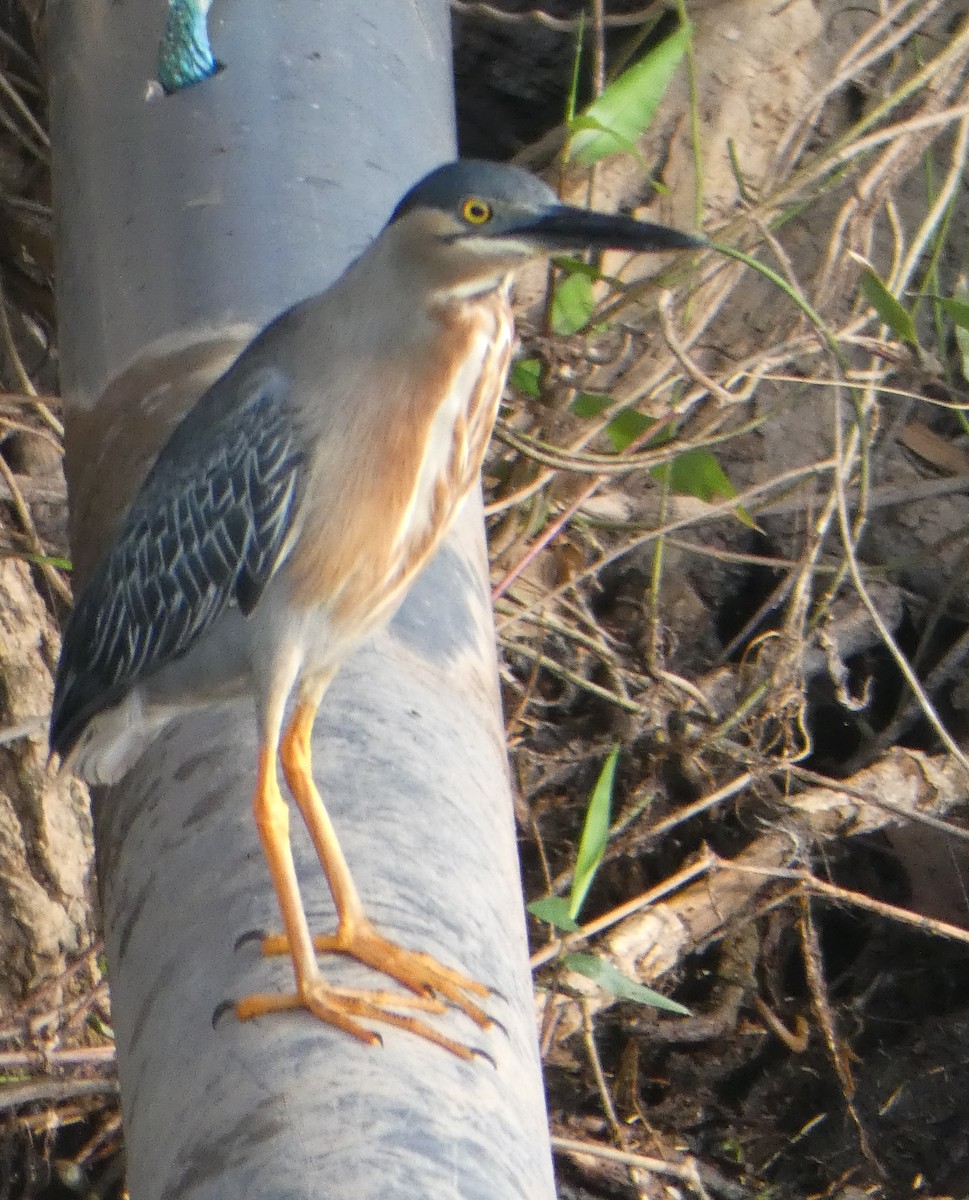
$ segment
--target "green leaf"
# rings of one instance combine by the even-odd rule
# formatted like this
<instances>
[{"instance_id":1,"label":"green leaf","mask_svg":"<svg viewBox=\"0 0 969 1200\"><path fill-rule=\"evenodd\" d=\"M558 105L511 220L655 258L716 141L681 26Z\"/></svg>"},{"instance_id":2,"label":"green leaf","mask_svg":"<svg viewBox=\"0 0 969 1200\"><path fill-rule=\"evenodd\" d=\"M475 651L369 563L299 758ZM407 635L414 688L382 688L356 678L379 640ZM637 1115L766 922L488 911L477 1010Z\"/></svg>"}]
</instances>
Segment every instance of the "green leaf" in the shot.
<instances>
[{"instance_id":1,"label":"green leaf","mask_svg":"<svg viewBox=\"0 0 969 1200\"><path fill-rule=\"evenodd\" d=\"M102 1036L110 1040L115 1040L115 1034L113 1028L105 1023L96 1013L90 1013L86 1020L87 1025L93 1030Z\"/></svg>"},{"instance_id":2,"label":"green leaf","mask_svg":"<svg viewBox=\"0 0 969 1200\"><path fill-rule=\"evenodd\" d=\"M621 453L637 440L652 426L656 424L654 419L646 416L634 408L627 408L619 411L608 424L605 431L617 453Z\"/></svg>"},{"instance_id":3,"label":"green leaf","mask_svg":"<svg viewBox=\"0 0 969 1200\"><path fill-rule=\"evenodd\" d=\"M39 565L48 565L58 569L72 571L72 563L70 559L58 556L49 556L18 550L0 549L0 559L17 559Z\"/></svg>"},{"instance_id":4,"label":"green leaf","mask_svg":"<svg viewBox=\"0 0 969 1200\"><path fill-rule=\"evenodd\" d=\"M577 918L595 874L601 862L608 839L613 788L619 749L617 744L610 752L604 763L590 800L579 845L567 913L573 920Z\"/></svg>"},{"instance_id":5,"label":"green leaf","mask_svg":"<svg viewBox=\"0 0 969 1200\"><path fill-rule=\"evenodd\" d=\"M694 496L708 503L718 499L730 499L738 494L716 458L710 451L700 448L684 450L669 463L663 465L669 469L669 486L674 493Z\"/></svg>"},{"instance_id":6,"label":"green leaf","mask_svg":"<svg viewBox=\"0 0 969 1200\"><path fill-rule=\"evenodd\" d=\"M595 307L595 302L591 279L584 273L577 272L569 274L556 288L553 298L551 313L551 326L554 333L561 336L566 336L577 332L587 326Z\"/></svg>"},{"instance_id":7,"label":"green leaf","mask_svg":"<svg viewBox=\"0 0 969 1200\"><path fill-rule=\"evenodd\" d=\"M574 144L582 133L595 135L596 143L595 157L590 160L570 153L570 157L576 158L587 165L611 154L626 152L635 156L639 153L637 144L634 140L607 126L600 121L588 115L588 109L587 113L574 119L569 123L570 145Z\"/></svg>"},{"instance_id":8,"label":"green leaf","mask_svg":"<svg viewBox=\"0 0 969 1200\"><path fill-rule=\"evenodd\" d=\"M689 1009L653 990L630 979L608 961L595 955L580 953L564 955L563 962L568 968L590 979L605 991L620 998L686 1016L693 1015Z\"/></svg>"},{"instance_id":9,"label":"green leaf","mask_svg":"<svg viewBox=\"0 0 969 1200\"><path fill-rule=\"evenodd\" d=\"M887 288L882 280L868 267L862 271L860 282L861 290L880 318L900 339L913 345L917 345L917 333L914 321L911 315Z\"/></svg>"},{"instance_id":10,"label":"green leaf","mask_svg":"<svg viewBox=\"0 0 969 1200\"><path fill-rule=\"evenodd\" d=\"M622 452L635 442L639 441L648 430L653 431L644 444L647 449L657 449L669 443L676 434L676 425L671 420L660 426L654 418L644 415L634 408L620 410L605 429L617 452Z\"/></svg>"},{"instance_id":11,"label":"green leaf","mask_svg":"<svg viewBox=\"0 0 969 1200\"><path fill-rule=\"evenodd\" d=\"M929 293L922 294L934 302L949 316L953 323L956 342L960 356L961 373L964 379L969 379L969 303L964 297L964 289L961 285L956 288L959 295L949 298Z\"/></svg>"},{"instance_id":12,"label":"green leaf","mask_svg":"<svg viewBox=\"0 0 969 1200\"><path fill-rule=\"evenodd\" d=\"M656 419L642 414L634 406L620 410L605 427L605 431L617 453L621 453L638 440L649 430L657 426ZM605 394L581 392L571 403L570 409L575 415L586 418L597 418L613 403L613 398ZM657 428L647 442L648 448L657 448L667 443L675 435L676 427L673 422L668 422L661 427Z\"/></svg>"},{"instance_id":13,"label":"green leaf","mask_svg":"<svg viewBox=\"0 0 969 1200\"><path fill-rule=\"evenodd\" d=\"M538 359L518 359L512 366L510 373L510 381L516 390L526 395L537 397L541 396L541 386L542 362Z\"/></svg>"},{"instance_id":14,"label":"green leaf","mask_svg":"<svg viewBox=\"0 0 969 1200\"><path fill-rule=\"evenodd\" d=\"M683 25L640 60L616 78L570 127L573 131L567 151L567 158L589 165L620 148L634 147L636 139L650 124L675 70L687 49L692 31L691 25Z\"/></svg>"},{"instance_id":15,"label":"green leaf","mask_svg":"<svg viewBox=\"0 0 969 1200\"><path fill-rule=\"evenodd\" d=\"M556 896L548 896L532 902L527 905L527 910L535 917L550 924L557 929L563 932L577 932L580 927L577 923L569 914L569 903L564 897Z\"/></svg>"},{"instance_id":16,"label":"green leaf","mask_svg":"<svg viewBox=\"0 0 969 1200\"><path fill-rule=\"evenodd\" d=\"M691 495L707 503L731 499L738 494L717 459L710 451L700 448L693 448L679 454L670 462L651 469L651 474L658 480L667 484L673 493L681 495ZM742 507L738 505L736 511L738 518L750 528L757 528L750 514Z\"/></svg>"},{"instance_id":17,"label":"green leaf","mask_svg":"<svg viewBox=\"0 0 969 1200\"><path fill-rule=\"evenodd\" d=\"M578 94L581 77L581 70L585 28L585 11L580 11L579 15L570 87L566 105L566 124L575 118Z\"/></svg>"},{"instance_id":18,"label":"green leaf","mask_svg":"<svg viewBox=\"0 0 969 1200\"><path fill-rule=\"evenodd\" d=\"M958 328L969 330L969 305L966 301L953 298L940 298L936 299L939 305L950 317Z\"/></svg>"},{"instance_id":19,"label":"green leaf","mask_svg":"<svg viewBox=\"0 0 969 1200\"><path fill-rule=\"evenodd\" d=\"M612 402L612 397L605 394L580 392L572 402L569 410L576 415L585 418L593 418L599 416Z\"/></svg>"}]
</instances>

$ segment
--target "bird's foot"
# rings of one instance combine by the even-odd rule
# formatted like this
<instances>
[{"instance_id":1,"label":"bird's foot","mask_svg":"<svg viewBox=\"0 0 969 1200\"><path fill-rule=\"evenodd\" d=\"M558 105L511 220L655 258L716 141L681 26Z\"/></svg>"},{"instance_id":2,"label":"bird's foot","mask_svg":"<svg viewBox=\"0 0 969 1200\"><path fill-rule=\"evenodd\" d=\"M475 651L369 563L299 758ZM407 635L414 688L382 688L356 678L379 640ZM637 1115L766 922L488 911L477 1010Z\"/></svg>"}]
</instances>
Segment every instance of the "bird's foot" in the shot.
<instances>
[{"instance_id":1,"label":"bird's foot","mask_svg":"<svg viewBox=\"0 0 969 1200\"><path fill-rule=\"evenodd\" d=\"M235 1002L234 1008L238 1019L244 1021L271 1013L304 1009L321 1020L369 1045L381 1044L382 1040L379 1034L360 1022L373 1021L401 1029L439 1046L467 1062L483 1053L441 1034L420 1018L393 1010L400 1008L416 1010L437 1016L447 1010L442 1002L429 995L411 996L382 991L363 991L335 988L317 977L304 982L295 993L262 993L249 995Z\"/></svg>"},{"instance_id":2,"label":"bird's foot","mask_svg":"<svg viewBox=\"0 0 969 1200\"><path fill-rule=\"evenodd\" d=\"M493 994L486 986L439 962L429 954L407 950L379 934L369 921L344 922L335 934L313 937L314 948L318 954L331 953L346 955L396 980L419 996L437 995L464 1013L482 1029L488 1028L494 1021L471 997L483 999ZM262 953L267 956L288 953L288 941L284 935L269 935L262 940Z\"/></svg>"}]
</instances>

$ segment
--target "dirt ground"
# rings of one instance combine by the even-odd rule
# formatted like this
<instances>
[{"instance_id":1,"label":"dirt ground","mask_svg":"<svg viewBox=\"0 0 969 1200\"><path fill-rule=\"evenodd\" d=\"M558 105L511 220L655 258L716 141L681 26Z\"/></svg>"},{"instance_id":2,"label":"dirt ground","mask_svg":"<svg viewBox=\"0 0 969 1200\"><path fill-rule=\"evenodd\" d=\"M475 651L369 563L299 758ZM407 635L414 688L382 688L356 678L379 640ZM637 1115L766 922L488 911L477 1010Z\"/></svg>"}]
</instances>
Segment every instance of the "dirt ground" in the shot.
<instances>
[{"instance_id":1,"label":"dirt ground","mask_svg":"<svg viewBox=\"0 0 969 1200\"><path fill-rule=\"evenodd\" d=\"M969 1196L969 822L969 691L967 334L932 297L966 299L966 158L969 141L969 1L850 5L831 0L686 0L694 45L637 149L584 169L559 167L562 114L576 47L576 5L453 2L461 152L516 160L548 174L568 195L692 229L759 260L774 276L712 249L681 263L607 262L592 329L555 337L545 321L544 273L519 287L522 357L536 364L536 386L510 386L485 475L497 626L527 900L569 893L588 802L610 748L620 746L609 843L572 935L532 918L535 980L561 1198ZM0 143L0 275L7 316L0 421L0 915L0 1133L0 1196L118 1195L122 1185L107 998L88 901L90 834L83 794L51 789L36 714L44 710L68 586L53 560L67 553L57 405L40 15L33 0L8 0L0 9L0 69L26 110L12 105ZM611 1L585 23L582 98L673 27L676 14ZM688 1007L687 1018L615 997L564 961L580 950ZM911 316L910 330L861 288L866 262Z\"/></svg>"}]
</instances>

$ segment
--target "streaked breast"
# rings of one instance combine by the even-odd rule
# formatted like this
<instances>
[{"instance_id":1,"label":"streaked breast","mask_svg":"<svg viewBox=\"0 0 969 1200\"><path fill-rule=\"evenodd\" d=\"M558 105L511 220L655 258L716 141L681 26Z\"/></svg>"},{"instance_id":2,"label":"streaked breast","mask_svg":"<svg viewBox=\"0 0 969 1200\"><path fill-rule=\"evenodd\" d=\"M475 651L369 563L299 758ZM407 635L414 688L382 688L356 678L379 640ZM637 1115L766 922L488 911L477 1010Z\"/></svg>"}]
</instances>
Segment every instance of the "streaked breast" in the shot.
<instances>
[{"instance_id":1,"label":"streaked breast","mask_svg":"<svg viewBox=\"0 0 969 1200\"><path fill-rule=\"evenodd\" d=\"M368 372L373 387L382 390L382 404L360 406L376 415L343 449L340 459L329 453L317 472L319 491L311 502L299 547L287 567L295 603L325 606L337 636L357 637L392 613L415 574L429 560L476 481L498 411L513 344L513 321L505 288L486 295L439 304L429 313L434 334L420 352L392 360L379 355ZM331 482L339 476L343 486L337 495Z\"/></svg>"},{"instance_id":2,"label":"streaked breast","mask_svg":"<svg viewBox=\"0 0 969 1200\"><path fill-rule=\"evenodd\" d=\"M480 302L460 306L468 311L454 311L453 304L442 316L442 321L453 327L447 340L457 349L444 362L439 388L442 397L424 432L424 450L409 501L401 514L394 545L405 559L424 552L428 537L438 540L476 481L498 411L513 344L513 325L506 305Z\"/></svg>"}]
</instances>

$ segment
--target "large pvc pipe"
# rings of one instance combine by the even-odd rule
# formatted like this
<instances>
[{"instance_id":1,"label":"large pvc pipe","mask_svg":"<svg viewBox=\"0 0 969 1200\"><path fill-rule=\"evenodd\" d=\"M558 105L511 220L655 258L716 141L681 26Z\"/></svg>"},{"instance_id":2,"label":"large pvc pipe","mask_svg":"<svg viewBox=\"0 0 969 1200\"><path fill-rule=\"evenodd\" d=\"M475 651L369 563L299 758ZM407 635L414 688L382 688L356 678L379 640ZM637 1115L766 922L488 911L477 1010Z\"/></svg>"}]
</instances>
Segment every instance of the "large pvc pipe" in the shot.
<instances>
[{"instance_id":1,"label":"large pvc pipe","mask_svg":"<svg viewBox=\"0 0 969 1200\"><path fill-rule=\"evenodd\" d=\"M466 1063L408 1034L385 1030L383 1047L367 1048L297 1012L240 1024L230 1015L212 1023L220 1002L254 989L291 987L288 964L263 960L241 934L279 925L249 806L256 754L253 708L245 702L172 726L119 787L95 796L96 840L132 1197L407 1197L547 1200L553 1193L495 668L480 513L470 505L454 535L423 577L392 628L350 662L327 696L314 739L318 779L370 913L382 929L490 984L501 994L489 1003L502 1025L482 1033L458 1015L432 1019L493 1058ZM61 336L74 554L80 572L96 558L170 423L224 365L243 335L298 298L324 287L379 228L403 190L432 165L454 155L447 12L445 1L216 0L210 28L222 73L170 97L146 101L165 6L98 0L50 0L49 15ZM296 837L300 874L311 920L320 931L333 927L328 893L305 839ZM373 979L353 964L326 960L327 976L340 983L365 987Z\"/></svg>"}]
</instances>

